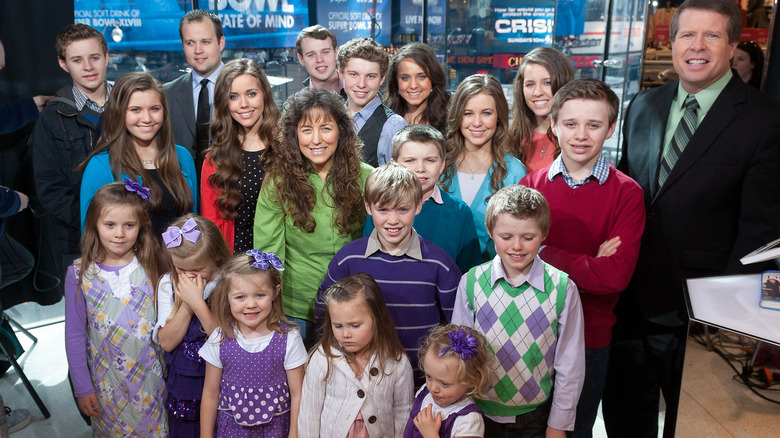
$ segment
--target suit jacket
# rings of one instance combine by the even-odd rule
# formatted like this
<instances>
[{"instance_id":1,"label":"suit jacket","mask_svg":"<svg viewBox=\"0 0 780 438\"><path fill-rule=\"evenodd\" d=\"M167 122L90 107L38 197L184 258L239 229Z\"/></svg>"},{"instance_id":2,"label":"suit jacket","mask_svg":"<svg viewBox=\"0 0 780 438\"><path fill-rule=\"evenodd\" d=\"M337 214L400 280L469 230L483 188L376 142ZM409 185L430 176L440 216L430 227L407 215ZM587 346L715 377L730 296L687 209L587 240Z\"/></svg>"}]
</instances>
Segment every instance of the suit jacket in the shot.
<instances>
[{"instance_id":1,"label":"suit jacket","mask_svg":"<svg viewBox=\"0 0 780 438\"><path fill-rule=\"evenodd\" d=\"M646 224L637 266L630 285L620 301L632 299L645 319L667 326L678 326L688 321L683 292L686 278L758 272L768 267L761 264L743 266L738 259L780 235L780 105L742 82L736 72L696 130L662 188L658 189L657 178L667 119L678 86L677 82L642 92L634 98L625 113L623 152L618 168L638 182L645 192Z\"/></svg>"},{"instance_id":2,"label":"suit jacket","mask_svg":"<svg viewBox=\"0 0 780 438\"><path fill-rule=\"evenodd\" d=\"M192 73L189 72L172 81L163 85L166 92L173 131L175 143L184 147L195 157L196 122L192 86Z\"/></svg>"}]
</instances>

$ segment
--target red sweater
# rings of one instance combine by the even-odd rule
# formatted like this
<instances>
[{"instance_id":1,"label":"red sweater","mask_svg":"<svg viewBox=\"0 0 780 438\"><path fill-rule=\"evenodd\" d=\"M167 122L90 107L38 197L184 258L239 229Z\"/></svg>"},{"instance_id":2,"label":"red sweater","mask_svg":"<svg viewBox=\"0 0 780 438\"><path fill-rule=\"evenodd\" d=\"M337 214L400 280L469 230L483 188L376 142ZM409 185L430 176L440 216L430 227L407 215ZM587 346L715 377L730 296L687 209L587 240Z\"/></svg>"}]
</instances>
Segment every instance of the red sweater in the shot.
<instances>
[{"instance_id":1,"label":"red sweater","mask_svg":"<svg viewBox=\"0 0 780 438\"><path fill-rule=\"evenodd\" d=\"M637 261L645 220L644 195L640 186L632 179L610 165L609 176L602 186L595 179L575 189L571 189L559 174L550 182L547 177L550 165L524 177L519 183L535 189L544 195L550 207L551 227L540 257L546 262L568 273L580 290L585 323L585 348L601 348L610 344L612 327L616 320L613 310L618 300L620 292L626 288L632 276ZM622 242L615 254L609 257L595 257L601 244L618 235Z\"/></svg>"},{"instance_id":2,"label":"red sweater","mask_svg":"<svg viewBox=\"0 0 780 438\"><path fill-rule=\"evenodd\" d=\"M235 226L233 219L224 218L220 215L216 201L221 192L210 185L207 179L217 170L207 156L203 163L201 174L201 202L200 211L201 215L215 223L223 236L228 247L232 253L234 248Z\"/></svg>"}]
</instances>

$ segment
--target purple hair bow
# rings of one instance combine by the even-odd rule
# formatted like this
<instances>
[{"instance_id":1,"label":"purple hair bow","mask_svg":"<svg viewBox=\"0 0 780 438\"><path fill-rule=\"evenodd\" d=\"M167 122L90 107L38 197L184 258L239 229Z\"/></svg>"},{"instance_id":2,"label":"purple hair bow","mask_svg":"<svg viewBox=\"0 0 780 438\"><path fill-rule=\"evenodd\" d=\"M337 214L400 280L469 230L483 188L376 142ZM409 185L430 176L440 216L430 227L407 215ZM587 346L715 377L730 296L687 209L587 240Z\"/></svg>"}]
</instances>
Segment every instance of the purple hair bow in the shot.
<instances>
[{"instance_id":1,"label":"purple hair bow","mask_svg":"<svg viewBox=\"0 0 780 438\"><path fill-rule=\"evenodd\" d=\"M444 355L449 350L459 354L461 358L465 361L472 359L478 352L479 344L476 338L472 334L467 332L460 328L458 331L448 333L449 340L451 345L442 349L438 356Z\"/></svg>"},{"instance_id":2,"label":"purple hair bow","mask_svg":"<svg viewBox=\"0 0 780 438\"><path fill-rule=\"evenodd\" d=\"M137 193L141 198L148 201L151 197L149 188L145 187L139 183L131 180L126 177L121 181L125 184L124 188L128 191Z\"/></svg>"},{"instance_id":3,"label":"purple hair bow","mask_svg":"<svg viewBox=\"0 0 780 438\"><path fill-rule=\"evenodd\" d=\"M267 270L271 266L278 271L283 271L284 267L281 261L274 252L265 253L259 250L255 249L251 249L246 252L247 255L252 256L255 261L250 265L256 268Z\"/></svg>"},{"instance_id":4,"label":"purple hair bow","mask_svg":"<svg viewBox=\"0 0 780 438\"><path fill-rule=\"evenodd\" d=\"M167 248L179 247L185 239L193 243L197 242L201 233L197 229L197 223L193 218L189 218L181 228L174 226L170 226L162 235L163 241Z\"/></svg>"}]
</instances>

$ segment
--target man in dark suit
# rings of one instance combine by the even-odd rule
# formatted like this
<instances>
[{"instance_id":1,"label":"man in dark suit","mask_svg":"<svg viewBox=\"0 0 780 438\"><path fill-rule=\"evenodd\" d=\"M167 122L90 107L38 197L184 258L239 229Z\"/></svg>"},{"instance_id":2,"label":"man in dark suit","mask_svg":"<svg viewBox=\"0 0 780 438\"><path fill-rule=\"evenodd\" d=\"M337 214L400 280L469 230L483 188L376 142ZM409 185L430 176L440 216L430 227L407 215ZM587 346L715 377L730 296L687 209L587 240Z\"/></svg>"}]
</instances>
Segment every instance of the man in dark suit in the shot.
<instances>
[{"instance_id":1,"label":"man in dark suit","mask_svg":"<svg viewBox=\"0 0 780 438\"><path fill-rule=\"evenodd\" d=\"M780 105L745 84L729 67L741 32L741 14L734 0L688 0L676 11L670 27L673 63L680 81L637 94L625 113L623 153L618 168L638 182L644 191L647 216L638 263L631 283L618 302L607 385L602 404L607 432L612 436L657 437L659 390L663 393L666 409L664 437L674 436L688 321L683 289L687 278L762 271L766 265L741 265L739 258L780 235Z\"/></svg>"},{"instance_id":2,"label":"man in dark suit","mask_svg":"<svg viewBox=\"0 0 780 438\"><path fill-rule=\"evenodd\" d=\"M199 177L203 158L203 152L209 145L208 123L213 113L213 100L215 83L223 65L221 55L225 45L221 21L217 15L205 10L196 9L189 12L180 20L179 30L183 48L190 71L176 79L164 85L167 95L175 142L189 150L194 157ZM208 104L201 108L200 103Z\"/></svg>"}]
</instances>

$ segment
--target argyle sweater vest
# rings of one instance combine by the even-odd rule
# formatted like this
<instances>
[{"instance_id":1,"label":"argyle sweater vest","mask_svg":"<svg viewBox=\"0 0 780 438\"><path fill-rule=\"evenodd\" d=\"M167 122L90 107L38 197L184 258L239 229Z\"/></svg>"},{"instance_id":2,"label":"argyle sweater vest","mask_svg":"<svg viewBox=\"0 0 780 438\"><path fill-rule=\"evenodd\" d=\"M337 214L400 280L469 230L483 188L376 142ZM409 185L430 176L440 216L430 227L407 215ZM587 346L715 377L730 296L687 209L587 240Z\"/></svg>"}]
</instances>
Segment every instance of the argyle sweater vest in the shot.
<instances>
[{"instance_id":1,"label":"argyle sweater vest","mask_svg":"<svg viewBox=\"0 0 780 438\"><path fill-rule=\"evenodd\" d=\"M486 336L490 349L495 355L491 367L493 374L493 384L485 399L475 399L475 403L486 415L517 416L531 411L545 402L550 395L553 387L553 367L558 335L558 319L563 308L569 279L566 273L544 263L544 280L545 290L536 289L526 282L514 289L503 277L491 286L491 261L469 270L466 289L468 301L475 314L475 328Z\"/></svg>"}]
</instances>

